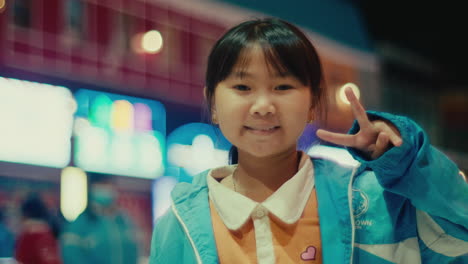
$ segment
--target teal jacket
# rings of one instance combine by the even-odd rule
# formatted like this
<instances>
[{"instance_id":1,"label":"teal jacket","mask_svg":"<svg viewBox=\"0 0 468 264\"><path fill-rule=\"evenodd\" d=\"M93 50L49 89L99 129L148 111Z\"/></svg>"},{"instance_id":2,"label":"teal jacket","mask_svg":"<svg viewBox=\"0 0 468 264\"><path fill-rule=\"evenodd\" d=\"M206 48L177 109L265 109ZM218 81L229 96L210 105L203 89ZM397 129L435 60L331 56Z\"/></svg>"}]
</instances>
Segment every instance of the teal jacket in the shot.
<instances>
[{"instance_id":1,"label":"teal jacket","mask_svg":"<svg viewBox=\"0 0 468 264\"><path fill-rule=\"evenodd\" d=\"M123 213L118 214L114 217L110 217L95 215L91 215L87 210L74 221L65 226L65 229L61 236L61 241L62 253L64 264L83 264L87 263L112 264L138 264L138 248L136 238L136 231L130 219Z\"/></svg>"},{"instance_id":2,"label":"teal jacket","mask_svg":"<svg viewBox=\"0 0 468 264\"><path fill-rule=\"evenodd\" d=\"M427 137L423 130L411 120L405 117L375 112L368 112L371 118L387 119L399 129L404 142L402 146L392 148L376 160L371 161L364 159L355 149L348 149L352 156L360 162L358 166L350 167L339 165L331 160L312 158L318 204L323 255L323 263L330 264L365 263L374 264L398 263L402 264L435 263L439 264L450 263L457 257L468 253L468 185L459 174L457 166L439 151L431 146ZM207 171L196 176L191 183L179 183L172 191L172 205L170 210L155 223L151 249L150 264L171 263L219 263L211 220L206 179ZM349 134L355 134L359 129L356 122Z\"/></svg>"}]
</instances>

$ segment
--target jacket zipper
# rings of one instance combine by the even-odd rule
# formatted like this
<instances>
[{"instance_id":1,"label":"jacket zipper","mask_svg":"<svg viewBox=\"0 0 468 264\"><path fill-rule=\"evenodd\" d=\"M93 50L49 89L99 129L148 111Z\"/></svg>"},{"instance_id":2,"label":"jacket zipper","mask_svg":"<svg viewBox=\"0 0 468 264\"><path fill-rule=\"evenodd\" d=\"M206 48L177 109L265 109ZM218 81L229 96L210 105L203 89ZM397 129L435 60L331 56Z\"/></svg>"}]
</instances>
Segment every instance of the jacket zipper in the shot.
<instances>
[{"instance_id":1,"label":"jacket zipper","mask_svg":"<svg viewBox=\"0 0 468 264\"><path fill-rule=\"evenodd\" d=\"M353 170L351 175L350 180L348 187L348 200L350 213L351 227L352 234L351 241L351 251L350 262L348 263L352 264L353 262L354 249L355 231L354 214L353 210L352 195L352 189L353 179L359 167L359 165L357 165Z\"/></svg>"},{"instance_id":2,"label":"jacket zipper","mask_svg":"<svg viewBox=\"0 0 468 264\"><path fill-rule=\"evenodd\" d=\"M188 229L185 224L182 220L172 200L171 202L171 207L174 214L182 226L184 231L187 236L189 240L193 250L198 264L202 264L201 258L193 240L188 231Z\"/></svg>"}]
</instances>

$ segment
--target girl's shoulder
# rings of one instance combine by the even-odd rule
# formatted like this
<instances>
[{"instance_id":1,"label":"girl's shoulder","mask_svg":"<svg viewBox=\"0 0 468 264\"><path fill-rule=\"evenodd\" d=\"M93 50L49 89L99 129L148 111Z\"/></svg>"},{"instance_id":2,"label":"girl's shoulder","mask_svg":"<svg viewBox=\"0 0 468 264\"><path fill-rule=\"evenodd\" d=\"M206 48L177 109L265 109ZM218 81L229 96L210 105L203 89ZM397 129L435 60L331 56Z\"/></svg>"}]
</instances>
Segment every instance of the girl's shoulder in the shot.
<instances>
[{"instance_id":1,"label":"girl's shoulder","mask_svg":"<svg viewBox=\"0 0 468 264\"><path fill-rule=\"evenodd\" d=\"M171 200L175 205L183 203L188 203L200 196L208 196L207 175L214 169L208 169L194 176L191 182L180 182L175 185L171 192Z\"/></svg>"},{"instance_id":2,"label":"girl's shoulder","mask_svg":"<svg viewBox=\"0 0 468 264\"><path fill-rule=\"evenodd\" d=\"M176 184L171 194L172 198L176 200L180 197L184 197L188 195L193 195L194 192L199 192L204 190L208 187L207 181L207 177L210 176L218 180L220 180L225 177L230 175L235 169L237 165L226 165L219 167L208 169L199 173L194 176L191 182L180 182Z\"/></svg>"}]
</instances>

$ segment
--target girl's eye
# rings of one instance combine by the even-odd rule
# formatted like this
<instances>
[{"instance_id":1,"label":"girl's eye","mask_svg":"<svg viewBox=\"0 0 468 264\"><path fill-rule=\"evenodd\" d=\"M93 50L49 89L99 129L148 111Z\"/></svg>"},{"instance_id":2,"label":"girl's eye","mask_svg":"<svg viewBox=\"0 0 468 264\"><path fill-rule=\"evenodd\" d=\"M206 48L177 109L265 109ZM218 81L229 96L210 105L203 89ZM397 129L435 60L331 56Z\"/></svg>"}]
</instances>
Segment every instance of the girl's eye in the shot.
<instances>
[{"instance_id":1,"label":"girl's eye","mask_svg":"<svg viewBox=\"0 0 468 264\"><path fill-rule=\"evenodd\" d=\"M293 89L293 86L289 85L278 85L280 86L276 86L275 89L278 90L286 90Z\"/></svg>"},{"instance_id":2,"label":"girl's eye","mask_svg":"<svg viewBox=\"0 0 468 264\"><path fill-rule=\"evenodd\" d=\"M240 91L247 91L251 89L247 86L245 85L235 85L233 88Z\"/></svg>"}]
</instances>

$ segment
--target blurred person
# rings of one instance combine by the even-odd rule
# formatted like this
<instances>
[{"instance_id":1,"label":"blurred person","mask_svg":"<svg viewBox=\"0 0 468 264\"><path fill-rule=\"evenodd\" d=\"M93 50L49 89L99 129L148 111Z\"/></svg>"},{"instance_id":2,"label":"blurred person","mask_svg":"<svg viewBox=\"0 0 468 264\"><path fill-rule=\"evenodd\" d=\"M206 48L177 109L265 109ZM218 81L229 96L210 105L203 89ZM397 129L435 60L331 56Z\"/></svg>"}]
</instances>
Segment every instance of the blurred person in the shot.
<instances>
[{"instance_id":1,"label":"blurred person","mask_svg":"<svg viewBox=\"0 0 468 264\"><path fill-rule=\"evenodd\" d=\"M21 230L17 238L15 248L15 258L18 263L25 264L58 264L62 263L58 242L59 228L56 226L48 208L37 193L30 193L22 203L20 208L22 220Z\"/></svg>"},{"instance_id":2,"label":"blurred person","mask_svg":"<svg viewBox=\"0 0 468 264\"><path fill-rule=\"evenodd\" d=\"M118 191L112 177L103 174L95 173L87 173L89 185L88 200L88 205L84 212L80 215L72 222L65 225L64 231L61 237L62 253L65 264L82 264L86 263L113 264L133 264L137 263L139 255L136 234L136 230L131 220L124 211L120 209L117 203Z\"/></svg>"},{"instance_id":3,"label":"blurred person","mask_svg":"<svg viewBox=\"0 0 468 264\"><path fill-rule=\"evenodd\" d=\"M5 208L4 207L0 207L0 259L3 258L9 258L13 257L14 253L14 246L15 240L13 232L10 230L6 222Z\"/></svg>"},{"instance_id":4,"label":"blurred person","mask_svg":"<svg viewBox=\"0 0 468 264\"><path fill-rule=\"evenodd\" d=\"M196 175L191 183L178 183L171 193L172 207L155 224L152 241L150 264L173 263L307 263L346 264L350 263L447 264L456 257L468 253L468 185L460 176L456 164L433 146L423 129L410 118L376 111L366 111L350 87L345 90L355 121L347 134L335 133L320 128L316 134L320 139L343 147L359 163L355 165L343 165L331 159L311 156L297 149L297 141L307 124L324 116L327 99L319 55L307 36L295 25L277 18L247 20L231 28L216 42L209 55L206 76L205 96L213 123L219 125L222 133L232 144L231 165L211 169Z\"/></svg>"}]
</instances>

